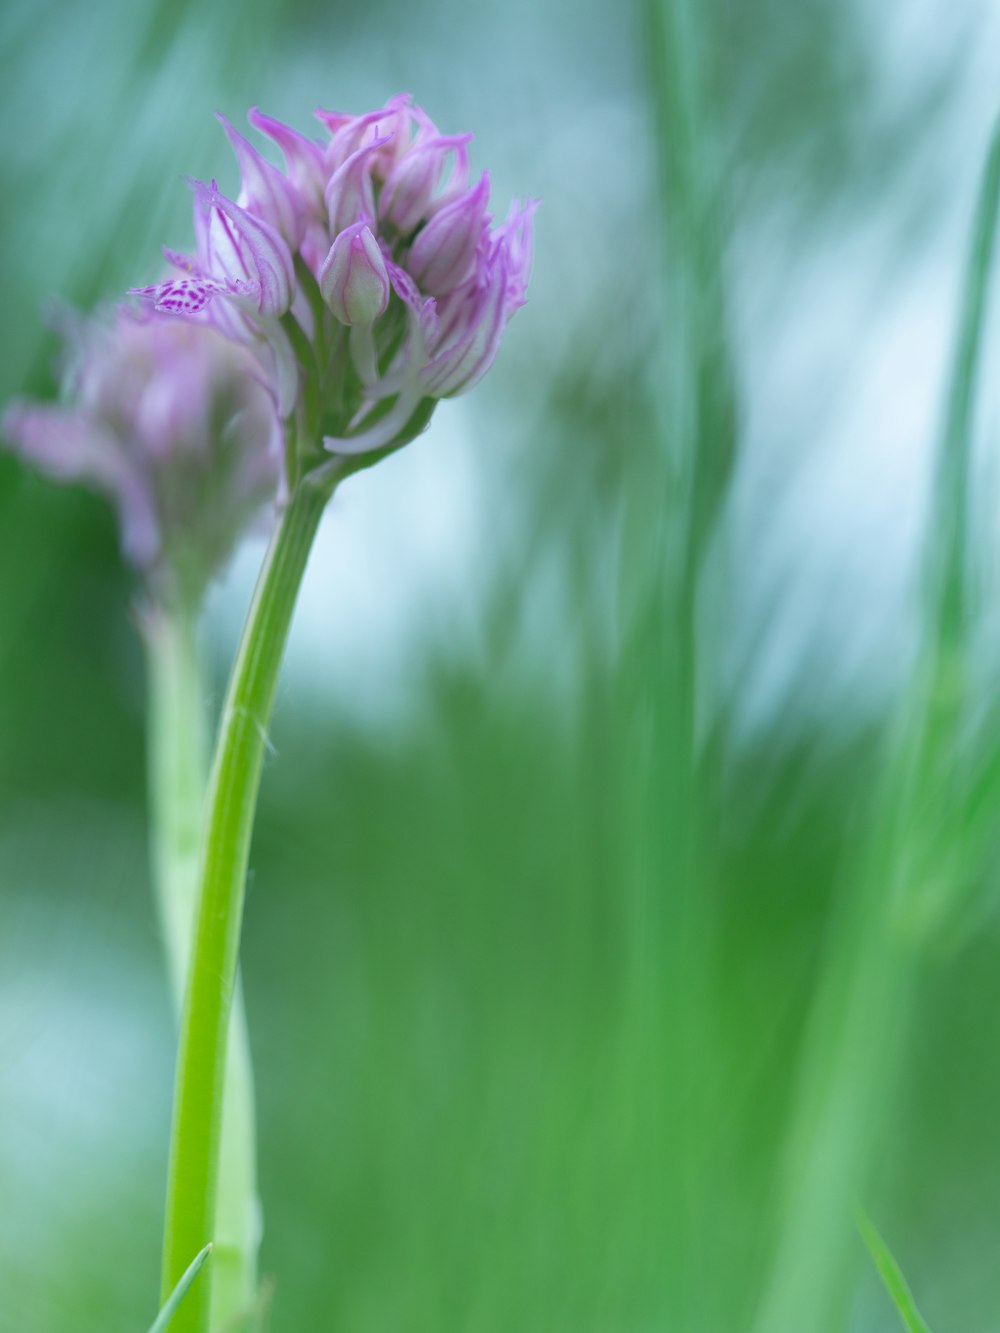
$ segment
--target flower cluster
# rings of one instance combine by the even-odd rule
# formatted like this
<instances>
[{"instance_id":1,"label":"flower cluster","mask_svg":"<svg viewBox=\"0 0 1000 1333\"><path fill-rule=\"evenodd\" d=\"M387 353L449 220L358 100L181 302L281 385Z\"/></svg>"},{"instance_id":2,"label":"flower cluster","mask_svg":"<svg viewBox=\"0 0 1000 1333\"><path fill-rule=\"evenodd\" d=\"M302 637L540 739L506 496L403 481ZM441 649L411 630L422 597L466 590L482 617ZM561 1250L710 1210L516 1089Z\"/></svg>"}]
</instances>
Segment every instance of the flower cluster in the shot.
<instances>
[{"instance_id":1,"label":"flower cluster","mask_svg":"<svg viewBox=\"0 0 1000 1333\"><path fill-rule=\"evenodd\" d=\"M85 482L113 499L119 514L125 555L143 573L148 594L159 603L196 605L207 583L227 559L240 535L276 494L281 466L281 430L270 391L260 382L258 367L245 348L213 328L121 307L109 319L67 320L68 347L62 382L64 405L13 402L3 416L3 434L20 454L54 479Z\"/></svg>"},{"instance_id":2,"label":"flower cluster","mask_svg":"<svg viewBox=\"0 0 1000 1333\"><path fill-rule=\"evenodd\" d=\"M530 264L532 202L514 205L505 221L495 226L489 211L489 175L470 182L467 135L444 135L408 95L398 95L377 111L355 116L320 111L329 140L322 144L252 109L248 120L284 154L285 172L268 162L251 143L220 117L238 160L242 188L234 201L212 184L190 181L194 194L195 254L164 253L176 274L155 286L133 289L159 312L210 323L251 350L265 369L298 466L312 467L329 456L384 452L410 440L424 427L437 400L460 393L478 381L492 363L511 314L524 303Z\"/></svg>"},{"instance_id":3,"label":"flower cluster","mask_svg":"<svg viewBox=\"0 0 1000 1333\"><path fill-rule=\"evenodd\" d=\"M498 225L489 212L489 176L470 180L469 135L444 135L408 95L398 95L377 111L357 116L318 111L328 137L322 143L252 109L248 120L284 154L283 172L220 116L238 162L242 185L235 201L210 184L194 181L194 254L164 251L174 275L155 285L132 289L143 301L138 309L119 308L111 320L76 322L60 407L14 403L3 418L3 433L19 452L55 478L87 481L110 496L119 508L124 552L146 577L147 588L158 601L198 598L255 512L305 471L340 475L410 441L424 428L437 401L469 389L492 364L509 318L524 302L530 266L534 201L515 205Z\"/></svg>"}]
</instances>

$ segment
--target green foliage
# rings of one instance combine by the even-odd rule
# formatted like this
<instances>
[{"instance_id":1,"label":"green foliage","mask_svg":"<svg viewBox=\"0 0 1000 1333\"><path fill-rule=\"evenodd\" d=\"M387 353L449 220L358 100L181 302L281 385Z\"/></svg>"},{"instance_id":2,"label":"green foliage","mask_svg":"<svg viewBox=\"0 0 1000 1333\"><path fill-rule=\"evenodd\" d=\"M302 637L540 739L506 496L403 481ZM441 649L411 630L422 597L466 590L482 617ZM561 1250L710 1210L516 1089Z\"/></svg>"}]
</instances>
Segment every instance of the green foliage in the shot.
<instances>
[{"instance_id":1,"label":"green foliage","mask_svg":"<svg viewBox=\"0 0 1000 1333\"><path fill-rule=\"evenodd\" d=\"M212 1245L208 1244L198 1253L183 1273L165 1303L148 1333L167 1333L179 1308L212 1251Z\"/></svg>"},{"instance_id":2,"label":"green foliage","mask_svg":"<svg viewBox=\"0 0 1000 1333\"><path fill-rule=\"evenodd\" d=\"M861 1212L858 1217L858 1226L867 1247L883 1281L885 1287L897 1310L908 1333L931 1333L930 1329L920 1314L910 1289L897 1263L885 1242L868 1216Z\"/></svg>"}]
</instances>

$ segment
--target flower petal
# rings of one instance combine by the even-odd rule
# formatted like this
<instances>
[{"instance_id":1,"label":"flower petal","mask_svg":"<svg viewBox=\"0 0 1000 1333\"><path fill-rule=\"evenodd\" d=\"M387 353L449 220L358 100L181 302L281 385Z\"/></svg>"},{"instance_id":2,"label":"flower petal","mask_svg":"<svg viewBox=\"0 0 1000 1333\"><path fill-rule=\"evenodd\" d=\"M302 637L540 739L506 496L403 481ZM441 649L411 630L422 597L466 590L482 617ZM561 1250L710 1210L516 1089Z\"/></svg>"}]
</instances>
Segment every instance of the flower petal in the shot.
<instances>
[{"instance_id":1,"label":"flower petal","mask_svg":"<svg viewBox=\"0 0 1000 1333\"><path fill-rule=\"evenodd\" d=\"M533 254L533 215L539 205L539 200L529 199L522 205L518 200L514 200L506 220L492 232L490 240L494 251L503 247L507 256L507 276L506 307L508 317L525 303L527 286L531 270Z\"/></svg>"},{"instance_id":2,"label":"flower petal","mask_svg":"<svg viewBox=\"0 0 1000 1333\"><path fill-rule=\"evenodd\" d=\"M400 158L387 177L379 197L379 217L389 222L404 234L410 233L426 215L444 177L450 154L456 153L456 165L452 175L461 175L463 163L467 175L467 145L472 136L467 135L439 136L413 147Z\"/></svg>"},{"instance_id":3,"label":"flower petal","mask_svg":"<svg viewBox=\"0 0 1000 1333\"><path fill-rule=\"evenodd\" d=\"M239 205L275 228L293 250L300 243L304 229L304 207L298 193L287 177L263 157L252 144L233 127L226 117L216 112L216 117L222 125L237 157L241 174L241 191L237 201Z\"/></svg>"},{"instance_id":4,"label":"flower petal","mask_svg":"<svg viewBox=\"0 0 1000 1333\"><path fill-rule=\"evenodd\" d=\"M323 216L323 192L328 173L325 165L323 147L282 122L267 116L254 107L248 113L249 124L276 143L284 155L288 178L298 191L309 213L314 216Z\"/></svg>"},{"instance_id":5,"label":"flower petal","mask_svg":"<svg viewBox=\"0 0 1000 1333\"><path fill-rule=\"evenodd\" d=\"M325 192L330 232L333 237L349 227L361 221L374 221L375 207L372 179L373 156L388 140L388 136L383 136L358 149L347 158L331 177Z\"/></svg>"},{"instance_id":6,"label":"flower petal","mask_svg":"<svg viewBox=\"0 0 1000 1333\"><path fill-rule=\"evenodd\" d=\"M193 315L204 309L217 294L226 290L224 286L208 278L193 278L189 279L171 279L157 285L128 289L128 294L138 296L151 302L155 310L161 313L181 315Z\"/></svg>"},{"instance_id":7,"label":"flower petal","mask_svg":"<svg viewBox=\"0 0 1000 1333\"><path fill-rule=\"evenodd\" d=\"M414 384L402 392L389 411L367 430L361 430L356 435L344 437L324 437L323 446L333 454L352 456L364 454L387 446L402 433L414 414L426 392Z\"/></svg>"},{"instance_id":8,"label":"flower petal","mask_svg":"<svg viewBox=\"0 0 1000 1333\"><path fill-rule=\"evenodd\" d=\"M502 248L496 256L484 286L469 292L461 330L457 339L429 363L420 374L426 392L435 397L453 396L473 386L489 368L496 356L506 324L507 256Z\"/></svg>"},{"instance_id":9,"label":"flower petal","mask_svg":"<svg viewBox=\"0 0 1000 1333\"><path fill-rule=\"evenodd\" d=\"M318 110L315 114L331 133L331 140L326 152L326 163L329 171L337 171L361 147L371 147L373 139L381 139L380 147L389 142L395 132L399 133L406 127L400 120L411 98L409 94L396 94L383 108L358 116L346 115ZM380 135L379 131L383 125L388 126L387 132Z\"/></svg>"},{"instance_id":10,"label":"flower petal","mask_svg":"<svg viewBox=\"0 0 1000 1333\"><path fill-rule=\"evenodd\" d=\"M199 181L188 181L196 194L196 211L202 218L199 259L213 278L251 290L253 284L259 284L258 311L264 315L285 313L291 305L295 280L292 256L284 240L270 224L254 216L220 193L214 183L210 187Z\"/></svg>"},{"instance_id":11,"label":"flower petal","mask_svg":"<svg viewBox=\"0 0 1000 1333\"><path fill-rule=\"evenodd\" d=\"M436 296L442 296L463 284L472 273L487 221L486 209L490 185L488 173L484 173L475 187L454 199L434 215L416 237L411 248L407 268L422 290Z\"/></svg>"}]
</instances>

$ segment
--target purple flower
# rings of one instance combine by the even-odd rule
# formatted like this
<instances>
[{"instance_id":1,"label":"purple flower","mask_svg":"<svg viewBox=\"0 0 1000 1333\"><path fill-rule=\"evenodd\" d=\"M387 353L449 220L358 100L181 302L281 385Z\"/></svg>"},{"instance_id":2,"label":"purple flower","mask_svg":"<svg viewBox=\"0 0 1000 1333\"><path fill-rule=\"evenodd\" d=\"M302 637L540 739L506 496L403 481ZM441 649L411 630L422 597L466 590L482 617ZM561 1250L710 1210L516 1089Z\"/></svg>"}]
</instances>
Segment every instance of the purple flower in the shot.
<instances>
[{"instance_id":1,"label":"purple flower","mask_svg":"<svg viewBox=\"0 0 1000 1333\"><path fill-rule=\"evenodd\" d=\"M143 574L149 595L160 603L194 605L248 526L276 496L281 463L281 431L270 389L260 382L259 368L248 350L205 323L119 308L109 320L72 320L61 406L16 401L5 411L1 429L14 450L53 479L86 483L111 498L118 510L124 554Z\"/></svg>"},{"instance_id":2,"label":"purple flower","mask_svg":"<svg viewBox=\"0 0 1000 1333\"><path fill-rule=\"evenodd\" d=\"M317 111L328 141L315 141L253 109L249 122L282 149L285 172L271 165L221 117L239 162L242 184L236 203L211 186L195 183L195 256L166 255L182 275L137 291L160 311L211 324L246 342L272 383L280 414L289 420L289 440L305 466L316 466L324 454L360 454L402 445L426 425L435 400L463 392L478 381L495 359L508 320L524 302L531 263L533 202L514 205L505 222L495 225L489 210L490 176L469 185L468 135L444 135L408 95L399 94L378 110L356 116Z\"/></svg>"},{"instance_id":3,"label":"purple flower","mask_svg":"<svg viewBox=\"0 0 1000 1333\"><path fill-rule=\"evenodd\" d=\"M292 254L280 233L265 217L256 215L220 194L214 180L210 186L192 179L189 183L195 194L195 257L164 251L170 265L189 276L169 279L155 285L130 289L130 294L147 298L159 313L197 314L219 295L227 297L244 313L279 317L292 306L295 279ZM271 214L278 211L272 196L262 211ZM226 319L216 311L217 321ZM233 331L227 321L226 332Z\"/></svg>"}]
</instances>

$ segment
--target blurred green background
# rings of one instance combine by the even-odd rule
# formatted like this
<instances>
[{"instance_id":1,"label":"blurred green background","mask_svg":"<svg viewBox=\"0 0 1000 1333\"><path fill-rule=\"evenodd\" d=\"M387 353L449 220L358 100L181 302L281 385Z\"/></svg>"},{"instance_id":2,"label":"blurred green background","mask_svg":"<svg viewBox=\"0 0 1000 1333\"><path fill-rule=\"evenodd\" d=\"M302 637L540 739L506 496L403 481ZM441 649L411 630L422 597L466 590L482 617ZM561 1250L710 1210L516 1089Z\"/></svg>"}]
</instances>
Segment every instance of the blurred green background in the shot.
<instances>
[{"instance_id":1,"label":"blurred green background","mask_svg":"<svg viewBox=\"0 0 1000 1333\"><path fill-rule=\"evenodd\" d=\"M237 179L214 109L238 121L251 103L306 130L315 105L360 112L405 87L447 131L476 130L474 165L491 167L498 213L514 193L540 196L535 279L493 373L471 397L442 405L427 436L337 496L308 575L278 704L252 862L242 958L259 1094L264 1271L275 1278L274 1333L460 1330L464 1333L874 1333L899 1326L853 1227L859 1200L886 1234L937 1333L985 1333L1000 1326L1000 926L997 919L997 297L974 417L973 501L963 519L964 616L957 644L926 609L942 520L938 449L975 196L1000 89L1000 14L990 0L740 0L481 4L149 3L10 0L0 15L0 241L5 260L0 397L54 392L45 303L92 304L157 276L161 242L185 248L191 203L182 175ZM10 1333L141 1331L154 1315L174 1036L150 893L144 820L144 669L111 514L96 498L46 484L0 456L0 1331ZM219 696L261 548L250 549L212 597L205 629ZM956 651L965 683L957 720L934 691Z\"/></svg>"}]
</instances>

